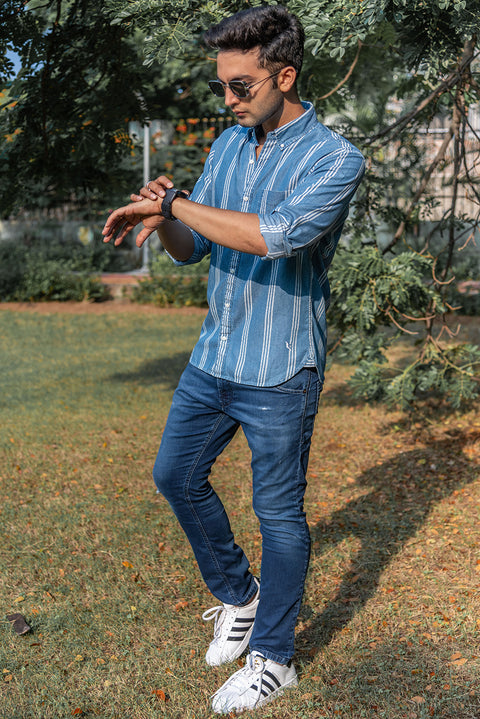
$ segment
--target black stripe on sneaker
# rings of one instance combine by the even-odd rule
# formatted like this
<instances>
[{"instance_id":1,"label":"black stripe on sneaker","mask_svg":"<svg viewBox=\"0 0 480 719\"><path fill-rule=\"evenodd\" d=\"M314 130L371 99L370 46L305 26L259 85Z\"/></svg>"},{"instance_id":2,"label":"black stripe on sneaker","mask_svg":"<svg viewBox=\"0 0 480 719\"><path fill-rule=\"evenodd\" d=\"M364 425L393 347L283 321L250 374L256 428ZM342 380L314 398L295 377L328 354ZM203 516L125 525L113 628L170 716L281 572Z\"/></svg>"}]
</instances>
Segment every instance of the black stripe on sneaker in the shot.
<instances>
[{"instance_id":1,"label":"black stripe on sneaker","mask_svg":"<svg viewBox=\"0 0 480 719\"><path fill-rule=\"evenodd\" d=\"M269 670L265 670L263 674L263 677L267 676L274 681L278 689L281 685L281 683L279 680L276 675L275 675L271 672Z\"/></svg>"},{"instance_id":2,"label":"black stripe on sneaker","mask_svg":"<svg viewBox=\"0 0 480 719\"><path fill-rule=\"evenodd\" d=\"M271 684L262 677L262 688L261 693L267 695L270 693L274 692L277 688ZM269 690L268 692L263 689L264 685Z\"/></svg>"}]
</instances>

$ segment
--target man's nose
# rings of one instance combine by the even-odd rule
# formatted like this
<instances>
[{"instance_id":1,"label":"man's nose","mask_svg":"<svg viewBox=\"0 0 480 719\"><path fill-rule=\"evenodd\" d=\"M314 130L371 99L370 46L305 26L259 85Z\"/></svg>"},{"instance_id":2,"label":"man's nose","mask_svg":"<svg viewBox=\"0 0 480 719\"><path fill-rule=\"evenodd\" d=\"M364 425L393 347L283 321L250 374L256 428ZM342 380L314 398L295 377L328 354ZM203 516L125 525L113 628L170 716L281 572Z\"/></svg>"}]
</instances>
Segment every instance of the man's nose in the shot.
<instances>
[{"instance_id":1,"label":"man's nose","mask_svg":"<svg viewBox=\"0 0 480 719\"><path fill-rule=\"evenodd\" d=\"M231 107L238 103L239 98L237 97L227 85L225 88L225 104L229 107Z\"/></svg>"}]
</instances>

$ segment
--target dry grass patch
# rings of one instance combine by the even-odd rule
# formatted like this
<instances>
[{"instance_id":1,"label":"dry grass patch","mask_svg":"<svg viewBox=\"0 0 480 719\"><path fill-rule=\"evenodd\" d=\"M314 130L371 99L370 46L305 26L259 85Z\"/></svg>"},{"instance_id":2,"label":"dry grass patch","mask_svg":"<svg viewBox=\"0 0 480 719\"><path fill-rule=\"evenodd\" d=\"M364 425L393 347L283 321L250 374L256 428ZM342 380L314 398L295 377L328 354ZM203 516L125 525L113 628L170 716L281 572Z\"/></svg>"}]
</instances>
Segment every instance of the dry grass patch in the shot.
<instances>
[{"instance_id":1,"label":"dry grass patch","mask_svg":"<svg viewBox=\"0 0 480 719\"><path fill-rule=\"evenodd\" d=\"M202 314L128 312L111 315L0 312L3 384L0 429L2 502L0 516L2 539L0 677L1 719L54 719L78 716L123 719L210 718L209 697L233 668L209 669L203 662L212 627L201 622L202 611L214 601L203 585L192 554L165 501L154 492L151 469L175 384L197 335ZM480 716L479 588L480 414L477 407L467 412L410 419L403 414L353 401L344 381L350 368L334 365L329 374L313 443L306 503L313 542L311 566L297 634L297 663L301 686L258 714L266 718L422 719L429 717L476 719ZM217 462L211 479L227 505L237 537L260 570L260 536L250 505L250 457L241 433ZM16 636L5 616L20 611L34 630L23 637Z\"/></svg>"}]
</instances>

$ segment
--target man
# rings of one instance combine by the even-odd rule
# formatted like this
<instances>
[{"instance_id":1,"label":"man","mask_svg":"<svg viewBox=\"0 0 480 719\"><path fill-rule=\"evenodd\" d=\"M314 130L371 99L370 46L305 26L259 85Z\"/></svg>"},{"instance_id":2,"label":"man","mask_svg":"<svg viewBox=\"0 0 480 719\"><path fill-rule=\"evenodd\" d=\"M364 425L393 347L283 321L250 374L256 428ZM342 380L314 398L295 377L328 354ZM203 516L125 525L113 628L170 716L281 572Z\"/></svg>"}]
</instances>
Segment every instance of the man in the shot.
<instances>
[{"instance_id":1,"label":"man","mask_svg":"<svg viewBox=\"0 0 480 719\"><path fill-rule=\"evenodd\" d=\"M213 145L202 175L189 198L163 175L132 196L132 204L114 211L105 225L104 239L118 244L137 223L144 223L136 241L139 246L156 229L165 248L177 264L192 263L211 253L208 293L209 309L198 342L176 390L154 469L154 482L170 503L190 542L206 585L223 604L205 613L204 619L215 618L214 637L205 657L208 664L217 666L237 658L250 646L245 667L234 673L212 698L212 709L219 714L259 707L298 682L293 664L294 630L300 606L309 559L310 541L303 505L309 449L324 373L326 342L325 315L329 300L327 273L348 212L348 206L364 172L363 158L354 146L318 122L311 104L300 102L295 83L302 64L304 35L299 21L280 6L262 6L240 12L210 29L204 37L208 45L217 50L217 79L208 84L237 117L239 124L226 130ZM212 464L241 425L252 453L253 505L262 533L261 581L250 573L248 559L235 541L224 507L208 480Z\"/></svg>"}]
</instances>

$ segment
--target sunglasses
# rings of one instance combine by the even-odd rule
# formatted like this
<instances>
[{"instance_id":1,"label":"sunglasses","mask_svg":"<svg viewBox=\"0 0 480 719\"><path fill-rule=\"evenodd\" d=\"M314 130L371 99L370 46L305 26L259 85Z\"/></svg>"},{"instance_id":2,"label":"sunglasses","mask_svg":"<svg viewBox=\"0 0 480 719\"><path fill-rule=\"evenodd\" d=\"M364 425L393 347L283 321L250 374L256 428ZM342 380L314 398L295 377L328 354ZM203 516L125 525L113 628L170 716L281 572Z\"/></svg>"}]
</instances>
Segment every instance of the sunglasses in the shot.
<instances>
[{"instance_id":1,"label":"sunglasses","mask_svg":"<svg viewBox=\"0 0 480 719\"><path fill-rule=\"evenodd\" d=\"M238 80L234 80L225 84L222 81L218 80L208 82L208 85L213 94L219 97L224 97L226 92L227 86L236 97L243 98L248 97L250 89L256 85L264 82L269 79L278 75L280 71L278 71L260 80L248 85L244 81Z\"/></svg>"}]
</instances>

